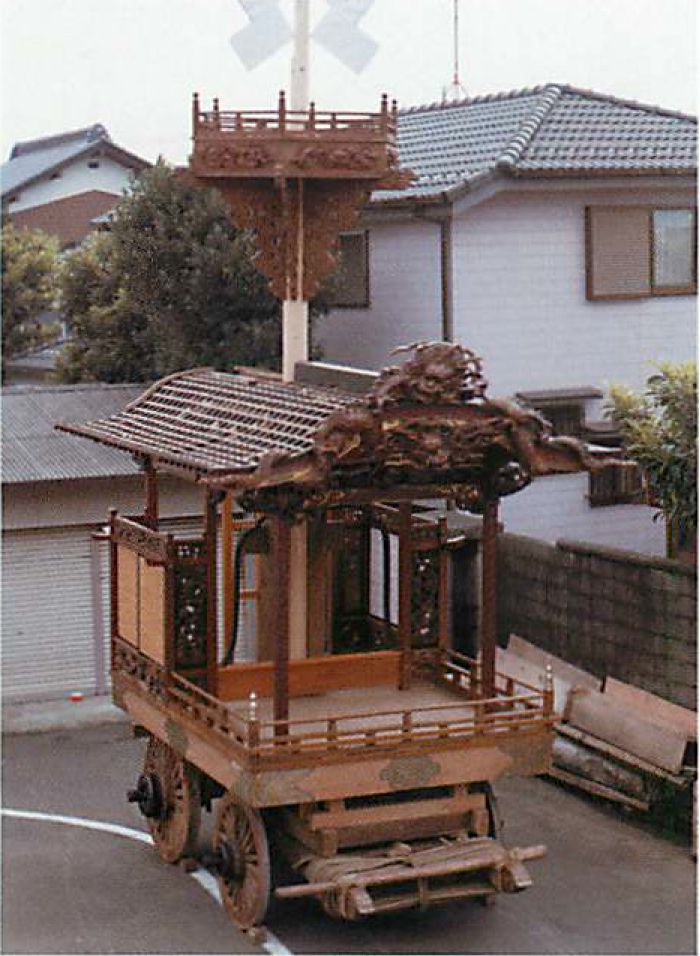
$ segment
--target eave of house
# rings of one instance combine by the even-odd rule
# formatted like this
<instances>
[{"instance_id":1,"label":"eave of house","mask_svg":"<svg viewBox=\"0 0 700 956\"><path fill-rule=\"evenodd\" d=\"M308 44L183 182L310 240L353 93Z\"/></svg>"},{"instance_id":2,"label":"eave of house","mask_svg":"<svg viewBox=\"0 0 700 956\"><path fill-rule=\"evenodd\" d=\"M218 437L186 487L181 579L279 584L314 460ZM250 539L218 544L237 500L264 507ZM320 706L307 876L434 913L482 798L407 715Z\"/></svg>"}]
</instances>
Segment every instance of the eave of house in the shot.
<instances>
[{"instance_id":1,"label":"eave of house","mask_svg":"<svg viewBox=\"0 0 700 956\"><path fill-rule=\"evenodd\" d=\"M499 193L528 193L585 192L594 188L598 190L627 189L631 191L697 189L697 173L685 171L661 174L657 172L576 174L567 173L517 176L496 171L489 171L484 174L445 190L418 198L414 196L398 197L387 200L372 200L363 210L363 219L366 224L422 218L437 220L459 214L469 208L481 204Z\"/></svg>"},{"instance_id":2,"label":"eave of house","mask_svg":"<svg viewBox=\"0 0 700 956\"><path fill-rule=\"evenodd\" d=\"M50 175L62 171L78 161L95 154L103 155L128 168L134 168L137 173L141 172L150 167L150 163L112 143L105 140L100 140L87 143L83 149L68 156L62 160L46 166L36 173L6 189L2 189L2 200L3 204L10 201L13 197Z\"/></svg>"}]
</instances>

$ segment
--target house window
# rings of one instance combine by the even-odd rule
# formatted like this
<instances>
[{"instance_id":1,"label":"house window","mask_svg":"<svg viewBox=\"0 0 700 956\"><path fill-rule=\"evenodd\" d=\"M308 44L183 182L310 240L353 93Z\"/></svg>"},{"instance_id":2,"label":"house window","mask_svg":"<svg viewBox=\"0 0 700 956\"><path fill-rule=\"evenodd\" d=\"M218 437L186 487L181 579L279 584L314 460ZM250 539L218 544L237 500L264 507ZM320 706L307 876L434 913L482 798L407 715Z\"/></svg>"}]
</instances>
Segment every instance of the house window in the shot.
<instances>
[{"instance_id":1,"label":"house window","mask_svg":"<svg viewBox=\"0 0 700 956\"><path fill-rule=\"evenodd\" d=\"M696 249L696 210L691 208L654 208L647 206L619 206L615 207L586 207L586 295L589 300L623 299L665 295L694 294L697 290Z\"/></svg>"},{"instance_id":2,"label":"house window","mask_svg":"<svg viewBox=\"0 0 700 956\"><path fill-rule=\"evenodd\" d=\"M643 484L641 470L634 462L621 462L614 464L608 464L589 472L589 504L593 507L632 503L640 503L643 499Z\"/></svg>"},{"instance_id":3,"label":"house window","mask_svg":"<svg viewBox=\"0 0 700 956\"><path fill-rule=\"evenodd\" d=\"M581 404L554 404L537 408L539 413L551 423L553 435L578 437L582 431L584 423L583 408Z\"/></svg>"},{"instance_id":4,"label":"house window","mask_svg":"<svg viewBox=\"0 0 700 956\"><path fill-rule=\"evenodd\" d=\"M365 308L369 306L369 246L368 231L340 234L337 258L338 266L330 283L327 298L329 304L335 307L346 307Z\"/></svg>"},{"instance_id":5,"label":"house window","mask_svg":"<svg viewBox=\"0 0 700 956\"><path fill-rule=\"evenodd\" d=\"M553 435L562 436L580 437L585 427L585 402L602 398L603 393L593 386L576 387L535 391L524 391L515 393L516 399L535 410L551 424Z\"/></svg>"},{"instance_id":6,"label":"house window","mask_svg":"<svg viewBox=\"0 0 700 956\"><path fill-rule=\"evenodd\" d=\"M93 159L94 160L89 160L87 164L89 169L95 169L99 168L100 164L99 160Z\"/></svg>"}]
</instances>

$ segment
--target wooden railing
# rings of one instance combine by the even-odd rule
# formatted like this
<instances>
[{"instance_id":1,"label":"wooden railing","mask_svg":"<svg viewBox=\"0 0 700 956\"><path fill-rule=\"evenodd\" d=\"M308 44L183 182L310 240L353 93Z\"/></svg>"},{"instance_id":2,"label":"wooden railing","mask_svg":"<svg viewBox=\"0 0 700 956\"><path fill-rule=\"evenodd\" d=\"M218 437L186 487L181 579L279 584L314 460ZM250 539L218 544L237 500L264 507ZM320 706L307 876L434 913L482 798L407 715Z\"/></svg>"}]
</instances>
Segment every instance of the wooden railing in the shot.
<instances>
[{"instance_id":1,"label":"wooden railing","mask_svg":"<svg viewBox=\"0 0 700 956\"><path fill-rule=\"evenodd\" d=\"M305 763L322 755L332 760L388 751L409 752L489 736L544 730L552 723L552 692L546 688L539 690L517 682L518 692L486 699L474 698L475 661L453 652L446 655L458 660L446 660L441 678L463 693L462 700L418 707L388 709L340 716L336 715L280 721L260 719L255 695L237 712L180 675L167 671L126 643L116 640L115 664L120 675L136 682L147 695L156 698L201 730L213 733L227 744L241 763L252 769ZM500 685L515 691L514 681L498 674Z\"/></svg>"},{"instance_id":2,"label":"wooden railing","mask_svg":"<svg viewBox=\"0 0 700 956\"><path fill-rule=\"evenodd\" d=\"M249 731L256 742L255 755L258 761L296 755L332 754L417 748L427 744L468 739L487 734L494 735L546 725L549 721L541 693L517 695L506 700L502 697L451 704L440 704L402 710L374 711L340 717L294 720L283 723L272 721L256 721L252 728L249 720ZM381 720L384 726L376 726Z\"/></svg>"},{"instance_id":3,"label":"wooden railing","mask_svg":"<svg viewBox=\"0 0 700 956\"><path fill-rule=\"evenodd\" d=\"M231 133L324 132L331 131L357 133L361 138L376 137L383 139L396 137L397 115L395 102L390 110L386 96L382 97L380 113L358 112L316 111L313 102L308 111L296 111L287 109L285 95L280 93L277 110L247 111L225 111L219 109L218 99L214 100L212 111L201 110L196 94L193 103L193 134L211 131Z\"/></svg>"}]
</instances>

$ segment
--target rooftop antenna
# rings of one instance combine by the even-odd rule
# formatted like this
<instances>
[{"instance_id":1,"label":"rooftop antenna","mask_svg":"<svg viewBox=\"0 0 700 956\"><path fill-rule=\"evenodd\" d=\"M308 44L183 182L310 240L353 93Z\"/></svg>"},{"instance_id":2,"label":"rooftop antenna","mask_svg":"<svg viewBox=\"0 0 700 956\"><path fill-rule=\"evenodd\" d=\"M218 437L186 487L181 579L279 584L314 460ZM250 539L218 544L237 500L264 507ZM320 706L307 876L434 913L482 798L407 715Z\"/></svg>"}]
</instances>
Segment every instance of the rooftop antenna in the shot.
<instances>
[{"instance_id":1,"label":"rooftop antenna","mask_svg":"<svg viewBox=\"0 0 700 956\"><path fill-rule=\"evenodd\" d=\"M443 102L462 99L467 97L467 91L460 79L459 62L459 0L453 0L453 70L452 81L449 87L443 89Z\"/></svg>"}]
</instances>

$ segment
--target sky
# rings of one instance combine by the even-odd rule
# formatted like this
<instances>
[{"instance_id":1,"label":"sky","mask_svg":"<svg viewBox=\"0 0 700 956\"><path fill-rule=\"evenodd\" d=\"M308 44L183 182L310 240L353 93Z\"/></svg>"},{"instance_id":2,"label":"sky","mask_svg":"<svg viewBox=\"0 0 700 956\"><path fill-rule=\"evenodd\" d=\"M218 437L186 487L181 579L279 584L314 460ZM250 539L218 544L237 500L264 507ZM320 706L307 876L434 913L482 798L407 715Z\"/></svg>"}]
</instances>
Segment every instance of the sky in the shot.
<instances>
[{"instance_id":1,"label":"sky","mask_svg":"<svg viewBox=\"0 0 700 956\"><path fill-rule=\"evenodd\" d=\"M217 95L223 109L268 109L274 107L279 89L289 86L290 42L254 70L247 71L235 54L229 38L249 22L237 0L0 0L0 149L5 160L14 142L102 122L118 145L152 162L159 154L174 163L185 163L190 145L190 101L195 89L206 105ZM564 83L687 112L696 112L696 0L460 0L460 77L469 97L552 82ZM374 110L384 90L406 107L440 100L452 77L452 0L375 0L359 25L379 43L376 56L358 76L312 41L310 72L311 95L319 109ZM311 0L311 28L327 10L327 0ZM279 0L280 8L291 22L294 0Z\"/></svg>"}]
</instances>

